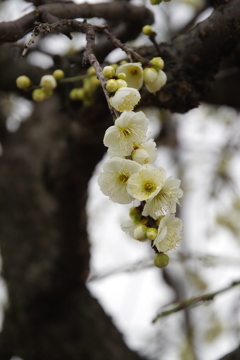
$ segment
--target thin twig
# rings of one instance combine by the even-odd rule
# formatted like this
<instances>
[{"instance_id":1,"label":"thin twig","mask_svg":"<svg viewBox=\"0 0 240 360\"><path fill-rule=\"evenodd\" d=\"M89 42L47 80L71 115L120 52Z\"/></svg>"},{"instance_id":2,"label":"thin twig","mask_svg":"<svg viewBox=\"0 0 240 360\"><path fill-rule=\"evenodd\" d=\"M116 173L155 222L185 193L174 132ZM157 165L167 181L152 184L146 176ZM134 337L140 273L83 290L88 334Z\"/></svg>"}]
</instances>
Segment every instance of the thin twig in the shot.
<instances>
[{"instance_id":1,"label":"thin twig","mask_svg":"<svg viewBox=\"0 0 240 360\"><path fill-rule=\"evenodd\" d=\"M150 34L149 37L149 38L156 48L160 56L161 56L161 51L159 45L156 40L157 33L155 32L154 32Z\"/></svg>"},{"instance_id":2,"label":"thin twig","mask_svg":"<svg viewBox=\"0 0 240 360\"><path fill-rule=\"evenodd\" d=\"M103 33L112 44L116 47L121 49L129 56L134 58L139 61L143 64L147 66L149 64L149 60L145 59L130 47L124 44L107 30L108 29L103 29Z\"/></svg>"},{"instance_id":3,"label":"thin twig","mask_svg":"<svg viewBox=\"0 0 240 360\"><path fill-rule=\"evenodd\" d=\"M182 302L178 305L170 310L164 311L159 314L153 319L152 323L155 323L158 319L169 315L177 312L184 309L194 306L199 303L205 301L209 301L213 300L215 296L221 293L225 292L234 287L240 285L240 280L234 282L230 285L227 287L215 292L203 295L198 297L192 298L188 300Z\"/></svg>"}]
</instances>

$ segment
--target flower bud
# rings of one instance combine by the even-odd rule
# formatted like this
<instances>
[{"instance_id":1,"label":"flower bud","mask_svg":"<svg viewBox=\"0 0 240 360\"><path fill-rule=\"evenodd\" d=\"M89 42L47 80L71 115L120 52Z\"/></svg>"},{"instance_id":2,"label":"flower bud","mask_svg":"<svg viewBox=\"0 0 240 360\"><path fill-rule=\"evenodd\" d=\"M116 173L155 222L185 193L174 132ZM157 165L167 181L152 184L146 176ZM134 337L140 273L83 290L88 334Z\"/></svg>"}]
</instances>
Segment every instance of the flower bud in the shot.
<instances>
[{"instance_id":1,"label":"flower bud","mask_svg":"<svg viewBox=\"0 0 240 360\"><path fill-rule=\"evenodd\" d=\"M99 86L100 85L100 81L98 80L97 76L91 76L89 79L91 83L95 86Z\"/></svg>"},{"instance_id":2,"label":"flower bud","mask_svg":"<svg viewBox=\"0 0 240 360\"><path fill-rule=\"evenodd\" d=\"M169 260L170 260L168 256L169 255L167 255L163 253L158 253L155 258L154 261L154 265L159 268L164 268L169 264Z\"/></svg>"},{"instance_id":3,"label":"flower bud","mask_svg":"<svg viewBox=\"0 0 240 360\"><path fill-rule=\"evenodd\" d=\"M148 221L146 217L142 216L140 220L140 223L143 225L147 224Z\"/></svg>"},{"instance_id":4,"label":"flower bud","mask_svg":"<svg viewBox=\"0 0 240 360\"><path fill-rule=\"evenodd\" d=\"M146 235L147 235L148 239L153 241L154 240L155 240L158 234L158 230L155 228L148 228Z\"/></svg>"},{"instance_id":5,"label":"flower bud","mask_svg":"<svg viewBox=\"0 0 240 360\"><path fill-rule=\"evenodd\" d=\"M152 68L145 68L143 72L144 75L144 79L145 83L154 83L152 82L156 81L158 73L157 72L154 68L150 67Z\"/></svg>"},{"instance_id":6,"label":"flower bud","mask_svg":"<svg viewBox=\"0 0 240 360\"><path fill-rule=\"evenodd\" d=\"M158 70L162 70L164 67L164 62L161 57L157 57L153 58L150 62L153 67L158 71Z\"/></svg>"},{"instance_id":7,"label":"flower bud","mask_svg":"<svg viewBox=\"0 0 240 360\"><path fill-rule=\"evenodd\" d=\"M157 5L161 3L163 1L161 0L150 0L152 5Z\"/></svg>"},{"instance_id":8,"label":"flower bud","mask_svg":"<svg viewBox=\"0 0 240 360\"><path fill-rule=\"evenodd\" d=\"M145 35L149 35L153 33L154 31L150 25L145 25L142 29L142 33Z\"/></svg>"},{"instance_id":9,"label":"flower bud","mask_svg":"<svg viewBox=\"0 0 240 360\"><path fill-rule=\"evenodd\" d=\"M118 86L118 88L127 87L127 82L125 80L119 79L117 81L116 79Z\"/></svg>"},{"instance_id":10,"label":"flower bud","mask_svg":"<svg viewBox=\"0 0 240 360\"><path fill-rule=\"evenodd\" d=\"M111 79L115 74L115 69L111 66L105 66L103 69L102 73L105 78L107 79Z\"/></svg>"},{"instance_id":11,"label":"flower bud","mask_svg":"<svg viewBox=\"0 0 240 360\"><path fill-rule=\"evenodd\" d=\"M138 207L133 207L129 209L129 214L130 218L134 221L139 221L141 218L141 213Z\"/></svg>"},{"instance_id":12,"label":"flower bud","mask_svg":"<svg viewBox=\"0 0 240 360\"><path fill-rule=\"evenodd\" d=\"M123 64L129 63L125 60L121 60L123 61L120 61L120 65L125 65Z\"/></svg>"},{"instance_id":13,"label":"flower bud","mask_svg":"<svg viewBox=\"0 0 240 360\"><path fill-rule=\"evenodd\" d=\"M118 64L111 64L111 67L115 68L113 69L115 70L119 67Z\"/></svg>"},{"instance_id":14,"label":"flower bud","mask_svg":"<svg viewBox=\"0 0 240 360\"><path fill-rule=\"evenodd\" d=\"M71 90L69 95L70 99L74 101L78 100L82 100L84 98L85 92L83 88L75 88Z\"/></svg>"},{"instance_id":15,"label":"flower bud","mask_svg":"<svg viewBox=\"0 0 240 360\"><path fill-rule=\"evenodd\" d=\"M85 78L83 81L83 87L85 91L86 92L90 93L94 92L96 87L95 86L91 80L91 78Z\"/></svg>"},{"instance_id":16,"label":"flower bud","mask_svg":"<svg viewBox=\"0 0 240 360\"><path fill-rule=\"evenodd\" d=\"M25 75L18 77L16 80L16 86L20 89L25 89L31 86L31 80L26 76Z\"/></svg>"},{"instance_id":17,"label":"flower bud","mask_svg":"<svg viewBox=\"0 0 240 360\"><path fill-rule=\"evenodd\" d=\"M118 79L126 80L126 74L124 73L121 73L117 74Z\"/></svg>"},{"instance_id":18,"label":"flower bud","mask_svg":"<svg viewBox=\"0 0 240 360\"><path fill-rule=\"evenodd\" d=\"M37 102L40 102L44 100L45 98L45 93L44 89L35 89L34 91L33 89L32 95L32 99Z\"/></svg>"},{"instance_id":19,"label":"flower bud","mask_svg":"<svg viewBox=\"0 0 240 360\"><path fill-rule=\"evenodd\" d=\"M112 79L110 80L108 80L106 84L106 88L108 92L109 91L111 93L116 92L118 90L119 86L116 80Z\"/></svg>"},{"instance_id":20,"label":"flower bud","mask_svg":"<svg viewBox=\"0 0 240 360\"><path fill-rule=\"evenodd\" d=\"M141 225L137 226L134 230L134 238L139 241L146 241L147 239L146 235L147 227L144 225Z\"/></svg>"},{"instance_id":21,"label":"flower bud","mask_svg":"<svg viewBox=\"0 0 240 360\"><path fill-rule=\"evenodd\" d=\"M57 87L57 83L55 78L53 77L55 76L49 75L45 75L41 78L40 82L40 86L47 90L52 90Z\"/></svg>"},{"instance_id":22,"label":"flower bud","mask_svg":"<svg viewBox=\"0 0 240 360\"><path fill-rule=\"evenodd\" d=\"M43 92L44 92L45 98L48 98L52 96L53 92L54 91L48 90L46 90L42 88Z\"/></svg>"},{"instance_id":23,"label":"flower bud","mask_svg":"<svg viewBox=\"0 0 240 360\"><path fill-rule=\"evenodd\" d=\"M87 70L87 74L90 75L95 75L96 73L96 72L93 66L89 67Z\"/></svg>"},{"instance_id":24,"label":"flower bud","mask_svg":"<svg viewBox=\"0 0 240 360\"><path fill-rule=\"evenodd\" d=\"M133 151L131 155L132 156L132 160L137 162L138 163L142 165L148 163L149 157L149 155L147 151L143 149L137 149Z\"/></svg>"},{"instance_id":25,"label":"flower bud","mask_svg":"<svg viewBox=\"0 0 240 360\"><path fill-rule=\"evenodd\" d=\"M54 71L53 74L53 75L56 80L60 80L65 77L65 73L60 69L58 69Z\"/></svg>"}]
</instances>

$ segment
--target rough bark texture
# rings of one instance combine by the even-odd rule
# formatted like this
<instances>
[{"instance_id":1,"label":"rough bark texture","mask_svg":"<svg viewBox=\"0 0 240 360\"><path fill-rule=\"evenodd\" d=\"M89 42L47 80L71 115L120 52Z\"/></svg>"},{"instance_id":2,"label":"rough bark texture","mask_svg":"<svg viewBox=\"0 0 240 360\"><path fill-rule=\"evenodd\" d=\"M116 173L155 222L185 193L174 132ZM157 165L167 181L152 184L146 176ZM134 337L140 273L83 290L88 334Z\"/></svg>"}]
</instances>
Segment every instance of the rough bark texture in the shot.
<instances>
[{"instance_id":1,"label":"rough bark texture","mask_svg":"<svg viewBox=\"0 0 240 360\"><path fill-rule=\"evenodd\" d=\"M3 330L0 337L0 360L9 360L12 355L17 355L26 360L66 360L123 360L136 360L141 358L126 347L120 334L95 299L91 295L85 285L89 269L89 246L86 228L85 208L88 182L97 163L105 152L102 142L104 131L112 123L106 102L101 91L96 92L94 105L87 107L70 103L66 95L69 91L69 85L58 86L55 97L36 105L31 119L23 125L18 133L10 135L4 126L5 116L0 111L0 138L4 146L4 153L0 160L0 233L3 262L3 275L7 283L9 296L9 305L6 310ZM214 1L216 7L211 16L187 33L173 39L171 44L160 44L160 55L152 46L138 49L139 53L147 58L161 55L164 59L168 81L165 87L154 96L142 90L143 105L160 107L183 113L197 106L202 100L239 107L240 84L239 79L240 0ZM116 1L109 4L79 5L70 2L36 1L37 9L17 21L0 24L0 41L13 42L34 29L34 21L41 21L81 17L102 17L110 22L113 31L123 42L136 38L143 25L152 23L153 19L151 12L143 7L135 7L127 2ZM20 59L21 49L19 45L4 44L0 53L0 91L16 91L15 78L25 73L37 84L42 75L49 72L26 63L25 59ZM54 65L52 70L61 67L69 77L86 71L81 67L82 53L62 57L53 56ZM102 61L113 47L102 38L95 50L99 60ZM18 91L20 95L30 98L29 93ZM230 96L230 91L235 91L236 95Z\"/></svg>"}]
</instances>

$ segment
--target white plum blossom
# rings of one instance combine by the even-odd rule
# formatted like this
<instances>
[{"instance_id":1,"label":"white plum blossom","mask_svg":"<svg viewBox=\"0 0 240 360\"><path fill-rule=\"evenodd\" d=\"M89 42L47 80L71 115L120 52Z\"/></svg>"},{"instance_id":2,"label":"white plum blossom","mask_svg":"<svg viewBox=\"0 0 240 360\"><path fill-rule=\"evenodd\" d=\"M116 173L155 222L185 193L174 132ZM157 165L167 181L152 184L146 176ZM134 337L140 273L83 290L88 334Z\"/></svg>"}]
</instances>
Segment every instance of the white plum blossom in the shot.
<instances>
[{"instance_id":1,"label":"white plum blossom","mask_svg":"<svg viewBox=\"0 0 240 360\"><path fill-rule=\"evenodd\" d=\"M98 179L98 183L103 194L108 196L113 202L123 204L127 204L133 201L135 199L126 191L127 182L130 176L135 173L139 170L140 166L139 164L131 160L127 160L117 157L110 159L105 163L104 162L103 168L104 172L100 175Z\"/></svg>"},{"instance_id":2,"label":"white plum blossom","mask_svg":"<svg viewBox=\"0 0 240 360\"><path fill-rule=\"evenodd\" d=\"M159 188L158 192L152 196L147 200L142 213L145 216L150 216L155 219L162 215L164 215L168 213L172 214L176 212L176 204L180 204L178 199L183 196L183 191L179 188L181 181L177 179L174 179L172 175L164 182L161 188Z\"/></svg>"},{"instance_id":3,"label":"white plum blossom","mask_svg":"<svg viewBox=\"0 0 240 360\"><path fill-rule=\"evenodd\" d=\"M155 168L152 164L147 164L141 166L137 173L135 173L128 178L127 189L128 193L134 198L140 201L143 201L157 194L159 190L162 186L164 182L166 177L165 172L163 168Z\"/></svg>"},{"instance_id":4,"label":"white plum blossom","mask_svg":"<svg viewBox=\"0 0 240 360\"><path fill-rule=\"evenodd\" d=\"M143 71L141 63L127 63L118 67L115 74L124 73L126 74L126 78L125 80L130 88L134 88L138 90L142 87L143 83Z\"/></svg>"},{"instance_id":5,"label":"white plum blossom","mask_svg":"<svg viewBox=\"0 0 240 360\"><path fill-rule=\"evenodd\" d=\"M160 70L157 72L157 76L155 80L153 81L149 81L147 77L147 82L145 79L145 85L147 88L149 92L154 93L158 91L165 85L167 81L167 77L164 71ZM154 77L151 78L152 80ZM150 76L149 78L150 80Z\"/></svg>"},{"instance_id":6,"label":"white plum blossom","mask_svg":"<svg viewBox=\"0 0 240 360\"><path fill-rule=\"evenodd\" d=\"M124 111L119 118L115 121L115 125L108 128L106 131L103 141L105 146L109 147L109 151L112 156L130 156L134 148L134 144L143 142L146 136L147 128L149 124L149 121L145 114L141 111L136 113L132 111Z\"/></svg>"},{"instance_id":7,"label":"white plum blossom","mask_svg":"<svg viewBox=\"0 0 240 360\"><path fill-rule=\"evenodd\" d=\"M159 224L158 231L158 235L154 241L153 245L155 245L159 252L167 252L170 250L175 249L177 244L181 241L183 229L182 222L180 219L175 217L175 215L166 215L161 219Z\"/></svg>"},{"instance_id":8,"label":"white plum blossom","mask_svg":"<svg viewBox=\"0 0 240 360\"><path fill-rule=\"evenodd\" d=\"M112 107L118 111L120 112L133 110L140 100L141 97L139 92L135 88L127 87L121 87L115 92L114 96L110 97L109 101Z\"/></svg>"}]
</instances>

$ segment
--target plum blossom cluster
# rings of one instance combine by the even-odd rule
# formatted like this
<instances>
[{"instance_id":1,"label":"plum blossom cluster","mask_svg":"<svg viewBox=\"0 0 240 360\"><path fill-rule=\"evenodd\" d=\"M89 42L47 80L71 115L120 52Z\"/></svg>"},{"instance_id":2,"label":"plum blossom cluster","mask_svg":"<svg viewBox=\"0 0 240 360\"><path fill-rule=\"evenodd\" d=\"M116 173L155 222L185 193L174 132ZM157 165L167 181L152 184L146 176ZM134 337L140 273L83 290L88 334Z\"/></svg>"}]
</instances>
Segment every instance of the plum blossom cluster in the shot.
<instances>
[{"instance_id":1,"label":"plum blossom cluster","mask_svg":"<svg viewBox=\"0 0 240 360\"><path fill-rule=\"evenodd\" d=\"M167 178L165 170L154 166L157 156L156 144L152 139L146 140L149 120L142 111L136 112L132 111L140 99L140 94L135 96L133 91L141 87L144 81L153 84L157 81L161 70L154 69L150 75L146 72L145 79L141 64L134 63L121 65L117 70L117 74L125 74L125 81L127 85L116 90L114 97L110 97L110 102L113 107L122 113L116 120L114 125L107 129L103 141L108 150L109 159L103 166L103 170L98 179L98 183L103 194L109 197L114 203L128 204L136 200L140 202L139 206L130 208L130 218L121 225L122 230L135 239L142 242L150 240L157 254L154 262L157 267L164 267L168 264L169 258L165 253L176 247L182 237L182 221L175 217L176 207L184 193L180 188L180 180L175 179L171 176ZM103 72L105 76L113 70L105 68Z\"/></svg>"}]
</instances>

